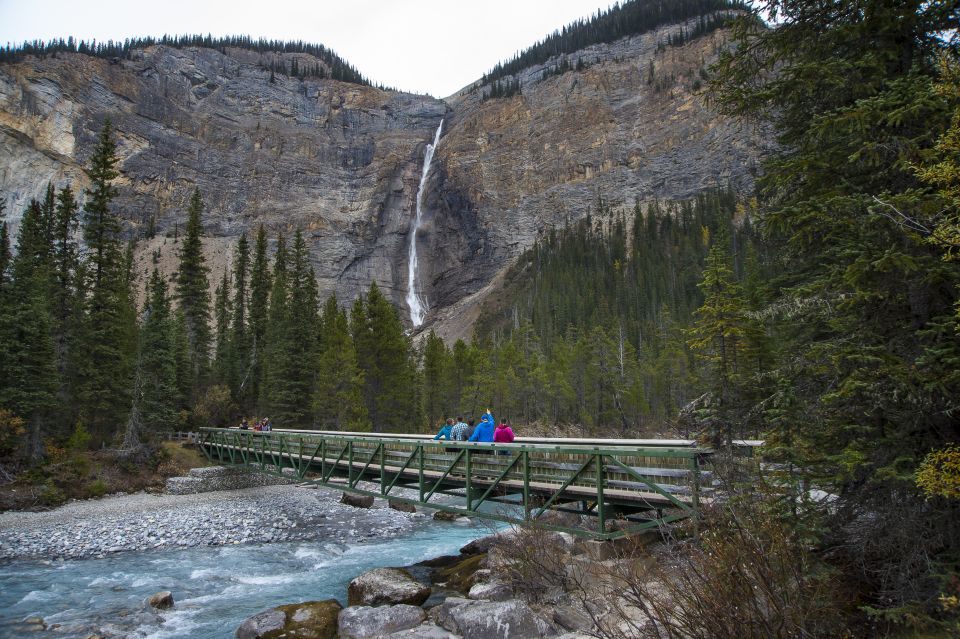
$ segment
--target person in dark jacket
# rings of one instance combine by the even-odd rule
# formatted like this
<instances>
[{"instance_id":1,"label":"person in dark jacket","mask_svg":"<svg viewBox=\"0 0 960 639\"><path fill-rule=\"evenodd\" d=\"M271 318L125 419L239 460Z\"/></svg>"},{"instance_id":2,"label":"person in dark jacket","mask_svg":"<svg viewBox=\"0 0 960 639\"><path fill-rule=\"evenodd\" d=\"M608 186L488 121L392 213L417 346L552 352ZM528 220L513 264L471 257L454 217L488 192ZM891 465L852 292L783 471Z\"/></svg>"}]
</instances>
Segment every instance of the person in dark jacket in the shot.
<instances>
[{"instance_id":1,"label":"person in dark jacket","mask_svg":"<svg viewBox=\"0 0 960 639\"><path fill-rule=\"evenodd\" d=\"M463 433L463 441L469 441L476 429L475 420L471 418L467 422L467 427Z\"/></svg>"},{"instance_id":2,"label":"person in dark jacket","mask_svg":"<svg viewBox=\"0 0 960 639\"><path fill-rule=\"evenodd\" d=\"M494 417L489 409L482 417L480 422L470 437L468 441L473 442L493 442L495 424Z\"/></svg>"}]
</instances>

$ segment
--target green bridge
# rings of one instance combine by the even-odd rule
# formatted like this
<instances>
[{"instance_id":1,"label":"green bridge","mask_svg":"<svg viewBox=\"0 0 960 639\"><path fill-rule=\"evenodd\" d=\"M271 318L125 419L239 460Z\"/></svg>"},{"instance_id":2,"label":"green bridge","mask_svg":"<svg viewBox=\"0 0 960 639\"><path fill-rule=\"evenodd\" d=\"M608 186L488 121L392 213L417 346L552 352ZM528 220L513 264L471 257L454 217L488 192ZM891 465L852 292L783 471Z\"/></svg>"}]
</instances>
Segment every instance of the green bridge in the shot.
<instances>
[{"instance_id":1,"label":"green bridge","mask_svg":"<svg viewBox=\"0 0 960 639\"><path fill-rule=\"evenodd\" d=\"M710 499L711 490L702 486L711 473L702 468L711 451L686 440L600 440L519 438L512 444L472 443L434 440L429 436L281 430L264 433L246 430L203 428L198 444L214 464L247 466L272 475L294 476L303 482L471 516L514 523L536 522L551 510L592 516L593 526L570 528L554 523L558 518L543 519L541 526L599 540L612 539L696 516L701 503Z\"/></svg>"}]
</instances>

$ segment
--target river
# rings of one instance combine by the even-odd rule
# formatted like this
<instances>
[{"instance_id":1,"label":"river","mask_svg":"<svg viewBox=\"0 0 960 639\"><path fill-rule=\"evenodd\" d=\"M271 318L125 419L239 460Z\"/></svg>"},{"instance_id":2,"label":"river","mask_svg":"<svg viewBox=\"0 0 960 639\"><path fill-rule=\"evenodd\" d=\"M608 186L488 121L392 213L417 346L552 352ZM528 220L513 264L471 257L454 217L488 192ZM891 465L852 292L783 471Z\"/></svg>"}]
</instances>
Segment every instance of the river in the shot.
<instances>
[{"instance_id":1,"label":"river","mask_svg":"<svg viewBox=\"0 0 960 639\"><path fill-rule=\"evenodd\" d=\"M104 558L48 561L17 559L0 564L0 637L18 637L24 634L23 620L32 616L41 617L52 630L32 636L85 637L103 628L110 635L139 639L231 637L244 618L280 604L335 598L345 604L348 581L367 570L379 567L407 565L443 555L454 554L467 542L490 532L488 524L438 522L422 517L400 537L344 543L321 540L115 553ZM171 590L176 603L172 610L155 613L144 606L145 597L162 590Z\"/></svg>"}]
</instances>

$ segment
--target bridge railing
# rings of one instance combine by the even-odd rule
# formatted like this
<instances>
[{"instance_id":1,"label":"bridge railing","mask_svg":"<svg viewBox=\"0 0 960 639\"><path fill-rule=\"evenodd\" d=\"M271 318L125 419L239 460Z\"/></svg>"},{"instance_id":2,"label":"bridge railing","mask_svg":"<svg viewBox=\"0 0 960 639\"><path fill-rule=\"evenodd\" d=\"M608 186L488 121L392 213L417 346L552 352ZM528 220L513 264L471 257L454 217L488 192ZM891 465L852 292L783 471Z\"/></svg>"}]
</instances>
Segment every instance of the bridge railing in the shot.
<instances>
[{"instance_id":1,"label":"bridge railing","mask_svg":"<svg viewBox=\"0 0 960 639\"><path fill-rule=\"evenodd\" d=\"M265 472L282 473L285 468L294 470L300 479L357 492L428 505L435 508L508 521L537 519L550 509L570 510L570 503L580 504L574 511L596 516L597 529L587 535L603 539L618 536L625 530L639 530L694 515L704 494L701 460L708 451L687 446L591 446L583 444L529 443L497 444L442 441L420 438L302 431L272 432L201 428L201 447L214 462L254 466ZM480 505L490 502L508 503L522 508L522 517L479 511ZM436 501L437 494L455 495L466 500L462 507ZM404 497L399 487L416 489L417 498ZM610 518L623 518L616 531L609 530ZM362 486L361 480L378 484L376 491Z\"/></svg>"}]
</instances>

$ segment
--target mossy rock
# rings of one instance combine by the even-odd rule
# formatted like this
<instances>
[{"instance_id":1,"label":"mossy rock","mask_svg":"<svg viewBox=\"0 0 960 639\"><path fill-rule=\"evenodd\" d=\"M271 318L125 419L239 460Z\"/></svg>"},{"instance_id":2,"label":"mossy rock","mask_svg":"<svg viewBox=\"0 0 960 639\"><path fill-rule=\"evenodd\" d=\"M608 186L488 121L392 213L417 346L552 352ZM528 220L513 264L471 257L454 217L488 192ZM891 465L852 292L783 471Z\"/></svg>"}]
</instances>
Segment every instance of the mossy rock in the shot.
<instances>
[{"instance_id":1,"label":"mossy rock","mask_svg":"<svg viewBox=\"0 0 960 639\"><path fill-rule=\"evenodd\" d=\"M278 639L282 638L313 639L335 639L338 631L338 616L342 606L336 599L306 602L280 606L248 618L238 629L235 636L239 639Z\"/></svg>"},{"instance_id":2,"label":"mossy rock","mask_svg":"<svg viewBox=\"0 0 960 639\"><path fill-rule=\"evenodd\" d=\"M484 567L487 554L483 553L471 556L448 567L436 569L431 580L435 583L446 583L447 587L466 594L473 584L475 573Z\"/></svg>"}]
</instances>

